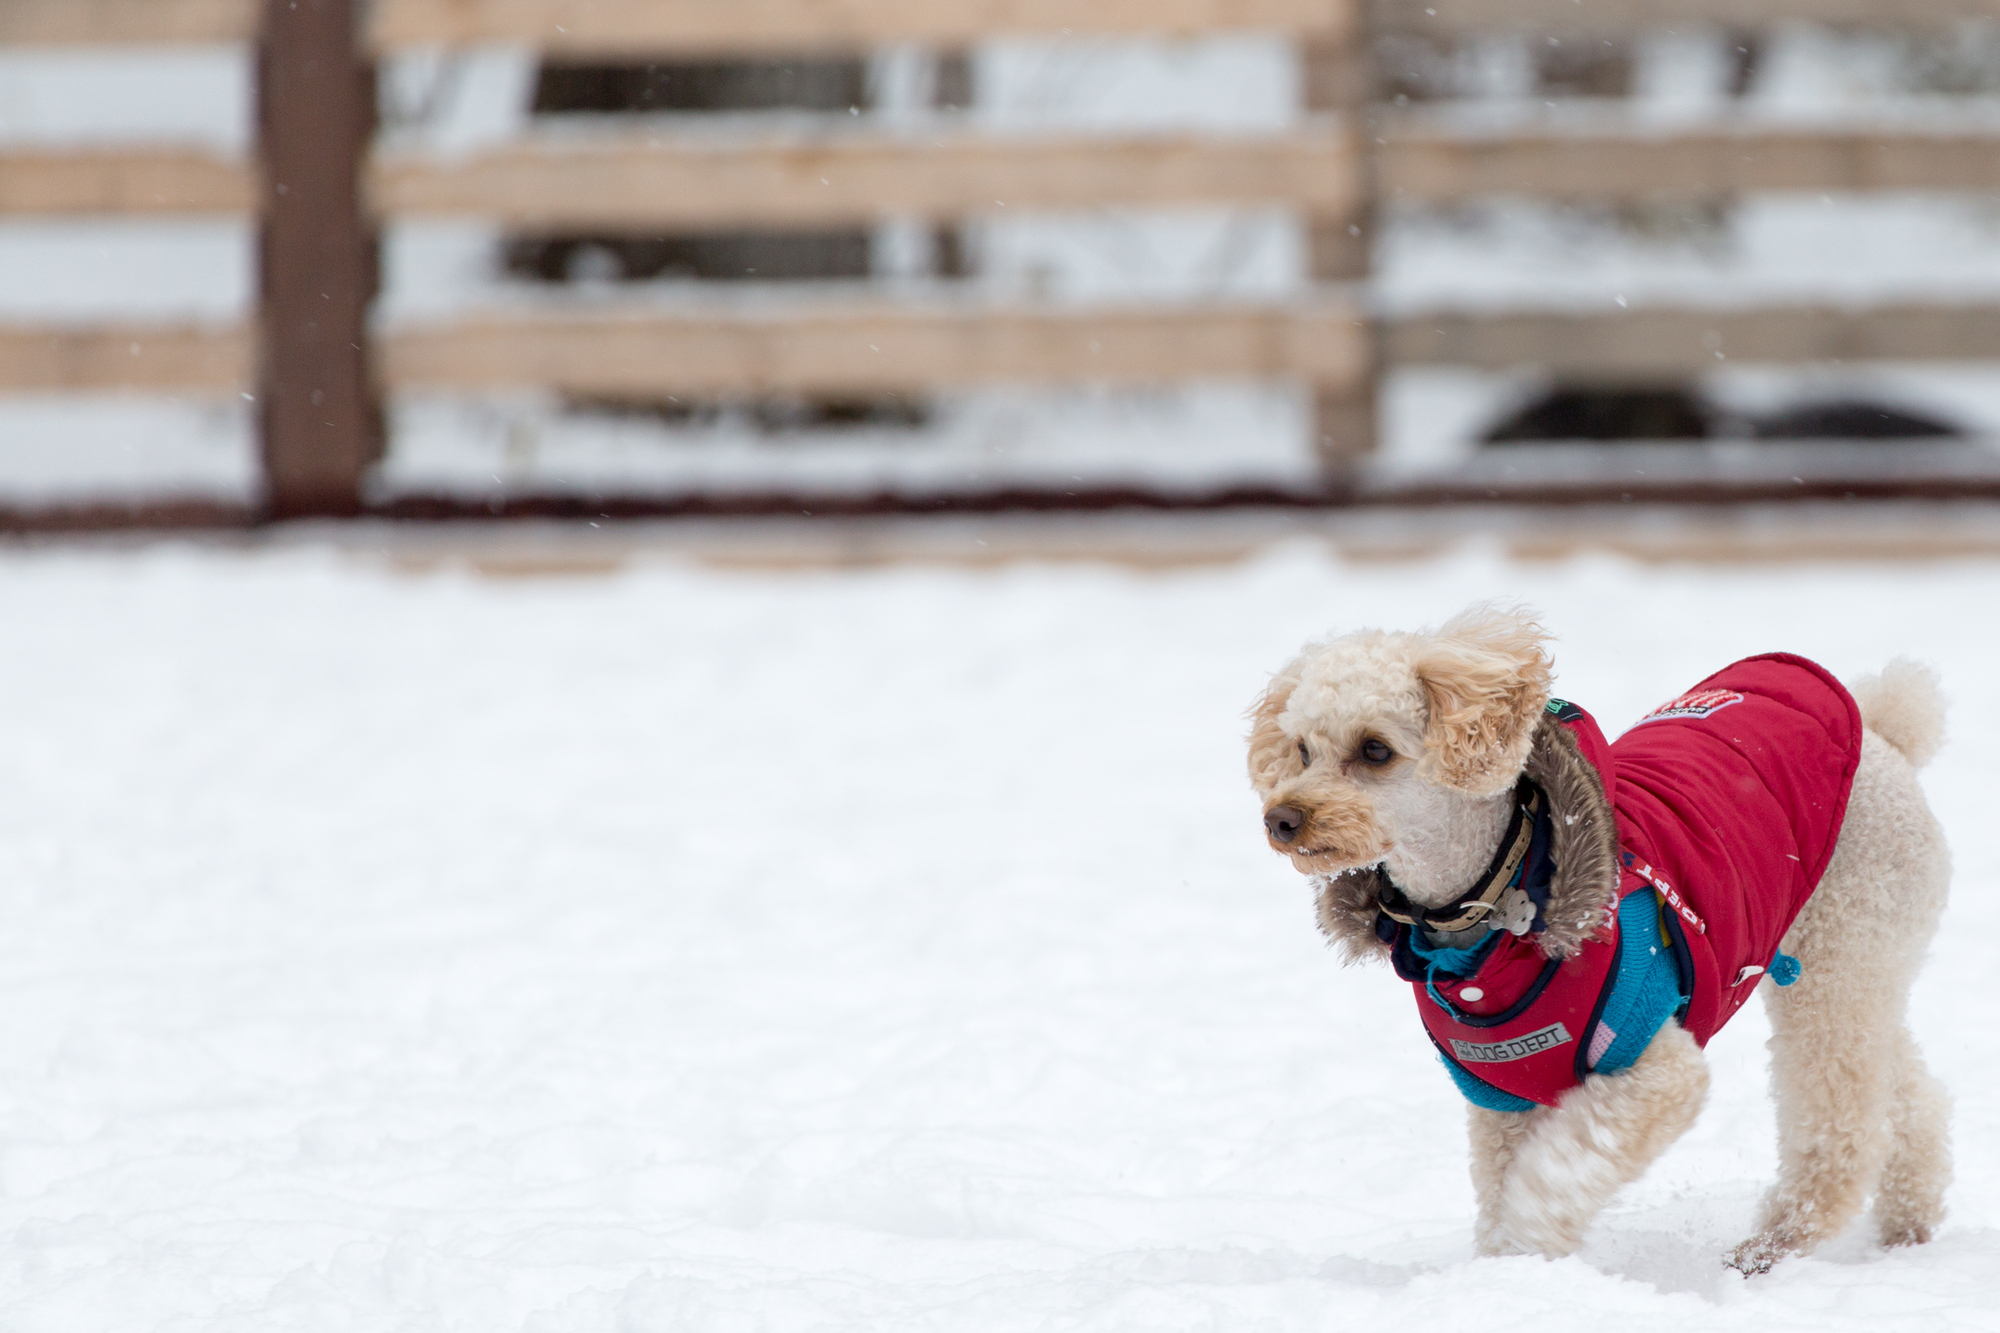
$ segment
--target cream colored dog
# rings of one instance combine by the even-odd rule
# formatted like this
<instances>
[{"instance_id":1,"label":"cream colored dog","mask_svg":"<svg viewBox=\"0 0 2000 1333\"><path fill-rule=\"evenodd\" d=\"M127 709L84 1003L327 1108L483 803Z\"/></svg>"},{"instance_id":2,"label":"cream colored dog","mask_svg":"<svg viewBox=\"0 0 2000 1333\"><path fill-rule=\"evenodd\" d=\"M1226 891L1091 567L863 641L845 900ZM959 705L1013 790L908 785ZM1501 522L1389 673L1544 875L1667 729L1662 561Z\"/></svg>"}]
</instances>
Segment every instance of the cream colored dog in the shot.
<instances>
[{"instance_id":1,"label":"cream colored dog","mask_svg":"<svg viewBox=\"0 0 2000 1333\"><path fill-rule=\"evenodd\" d=\"M1905 1023L1906 996L1945 903L1949 868L1946 844L1915 777L1942 741L1943 707L1933 675L1902 660L1852 687L1867 729L1843 827L1822 881L1785 936L1782 948L1804 964L1799 982L1784 989L1761 983L1772 1027L1772 1078L1779 1119L1781 1169L1753 1235L1727 1257L1743 1273L1763 1272L1785 1254L1805 1252L1847 1227L1873 1194L1877 1234L1886 1246L1926 1242L1941 1218L1950 1171L1947 1095L1925 1067ZM1430 633L1361 632L1310 647L1276 675L1253 710L1248 770L1266 812L1271 845L1316 882L1322 927L1350 961L1386 952L1373 930L1374 900L1357 898L1360 873L1379 865L1414 905L1449 905L1491 863L1512 811L1514 786L1535 753L1551 679L1542 630L1526 612L1476 607ZM1477 1245L1480 1253L1573 1253L1600 1208L1694 1122L1708 1087L1704 1055L1671 1019L1630 1069L1588 1076L1555 1105L1517 1113L1470 1108L1471 1172L1478 1200ZM1600 920L1617 896L1613 872L1591 890L1602 895L1575 920Z\"/></svg>"}]
</instances>

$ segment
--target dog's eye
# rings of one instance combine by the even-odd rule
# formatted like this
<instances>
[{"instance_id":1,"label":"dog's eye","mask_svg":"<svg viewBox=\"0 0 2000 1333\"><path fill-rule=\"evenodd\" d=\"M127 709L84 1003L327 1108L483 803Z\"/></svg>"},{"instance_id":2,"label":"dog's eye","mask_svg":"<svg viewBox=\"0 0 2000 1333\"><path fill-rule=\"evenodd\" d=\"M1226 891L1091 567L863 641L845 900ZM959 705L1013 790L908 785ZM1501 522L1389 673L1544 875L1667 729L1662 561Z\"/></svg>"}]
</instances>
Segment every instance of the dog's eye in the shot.
<instances>
[{"instance_id":1,"label":"dog's eye","mask_svg":"<svg viewBox=\"0 0 2000 1333\"><path fill-rule=\"evenodd\" d=\"M1372 765L1381 765L1390 761L1394 756L1394 752L1386 743L1371 737L1362 743L1359 753L1363 761Z\"/></svg>"},{"instance_id":2,"label":"dog's eye","mask_svg":"<svg viewBox=\"0 0 2000 1333\"><path fill-rule=\"evenodd\" d=\"M1306 767L1310 767L1311 760L1309 752L1304 742L1300 741L1297 746L1299 756L1302 766Z\"/></svg>"}]
</instances>

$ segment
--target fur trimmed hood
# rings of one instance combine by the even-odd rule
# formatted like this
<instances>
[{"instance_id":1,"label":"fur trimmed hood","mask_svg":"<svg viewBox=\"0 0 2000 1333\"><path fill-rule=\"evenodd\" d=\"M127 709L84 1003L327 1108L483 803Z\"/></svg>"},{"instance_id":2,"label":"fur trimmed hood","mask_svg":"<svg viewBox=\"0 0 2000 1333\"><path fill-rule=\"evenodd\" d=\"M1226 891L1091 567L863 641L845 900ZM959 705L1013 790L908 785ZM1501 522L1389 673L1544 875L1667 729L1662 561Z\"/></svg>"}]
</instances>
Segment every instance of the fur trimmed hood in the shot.
<instances>
[{"instance_id":1,"label":"fur trimmed hood","mask_svg":"<svg viewBox=\"0 0 2000 1333\"><path fill-rule=\"evenodd\" d=\"M1543 790L1550 802L1554 870L1544 917L1547 927L1535 940L1543 954L1558 959L1570 956L1602 925L1617 899L1620 876L1616 819L1597 770L1583 754L1571 732L1552 715L1544 714L1538 721L1523 774ZM1319 926L1347 963L1388 955L1388 949L1375 934L1381 868L1373 865L1334 876L1314 878Z\"/></svg>"}]
</instances>

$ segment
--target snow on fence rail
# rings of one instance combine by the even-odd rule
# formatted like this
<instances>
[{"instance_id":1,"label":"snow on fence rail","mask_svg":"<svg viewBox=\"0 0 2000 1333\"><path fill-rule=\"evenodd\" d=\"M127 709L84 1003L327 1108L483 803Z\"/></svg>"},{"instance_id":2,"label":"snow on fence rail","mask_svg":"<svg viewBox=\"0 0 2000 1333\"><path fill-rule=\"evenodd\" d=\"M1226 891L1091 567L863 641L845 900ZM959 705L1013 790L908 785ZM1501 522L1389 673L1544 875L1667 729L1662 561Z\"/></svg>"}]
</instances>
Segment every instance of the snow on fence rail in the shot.
<instances>
[{"instance_id":1,"label":"snow on fence rail","mask_svg":"<svg viewBox=\"0 0 2000 1333\"><path fill-rule=\"evenodd\" d=\"M1373 441L1375 387L1382 364L1534 365L1575 374L1629 375L1698 369L1722 353L1741 361L2000 359L2000 308L1637 310L1615 314L1451 314L1372 323L1366 315L1367 231L1379 201L1455 202L1492 194L1600 201L1706 196L1741 190L1845 191L2000 188L2000 134L1892 128L1522 127L1478 133L1366 104L1365 29L1625 28L1690 19L1748 22L1742 4L1710 0L1373 0L1086 0L374 0L322 0L13 0L0 7L0 44L258 42L260 162L232 161L192 148L0 151L0 215L257 214L263 229L257 330L128 325L0 329L0 390L259 390L268 507L274 515L359 512L364 474L380 453L378 391L544 386L579 393L867 391L992 382L1146 382L1221 375L1302 380L1316 391L1318 445L1330 487ZM1001 204L1014 211L1109 206L1284 205L1306 219L1316 292L1263 307L1054 308L895 304L883 293L846 305L690 313L522 313L371 332L375 227L401 218L476 217L520 227L758 227L972 216ZM1105 133L1001 137L969 131L676 136L661 129L515 142L449 157L374 149L370 60L407 49L511 42L569 58L744 55L908 43L960 46L1000 34L1188 34L1277 29L1299 40L1306 112L1293 130L1262 135ZM1757 0L1755 20L1876 18L1871 0ZM1901 28L2000 14L2000 0L1913 0L1894 15Z\"/></svg>"}]
</instances>

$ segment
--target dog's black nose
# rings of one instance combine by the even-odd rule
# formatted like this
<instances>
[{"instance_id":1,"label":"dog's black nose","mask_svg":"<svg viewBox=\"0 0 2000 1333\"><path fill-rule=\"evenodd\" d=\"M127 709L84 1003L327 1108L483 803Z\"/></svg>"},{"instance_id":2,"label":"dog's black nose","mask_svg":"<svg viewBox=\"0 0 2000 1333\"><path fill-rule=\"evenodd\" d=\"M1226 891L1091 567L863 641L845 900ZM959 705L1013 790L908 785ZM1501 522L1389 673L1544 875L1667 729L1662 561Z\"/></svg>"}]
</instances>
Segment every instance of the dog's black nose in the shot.
<instances>
[{"instance_id":1,"label":"dog's black nose","mask_svg":"<svg viewBox=\"0 0 2000 1333\"><path fill-rule=\"evenodd\" d=\"M1304 812L1292 806L1277 806L1266 812L1264 822L1271 837L1281 843L1291 843L1298 834L1306 819Z\"/></svg>"}]
</instances>

